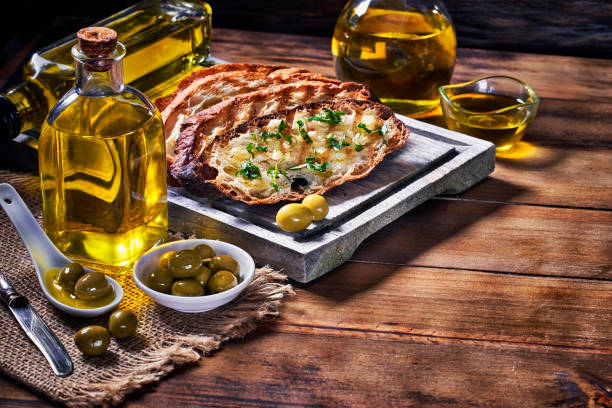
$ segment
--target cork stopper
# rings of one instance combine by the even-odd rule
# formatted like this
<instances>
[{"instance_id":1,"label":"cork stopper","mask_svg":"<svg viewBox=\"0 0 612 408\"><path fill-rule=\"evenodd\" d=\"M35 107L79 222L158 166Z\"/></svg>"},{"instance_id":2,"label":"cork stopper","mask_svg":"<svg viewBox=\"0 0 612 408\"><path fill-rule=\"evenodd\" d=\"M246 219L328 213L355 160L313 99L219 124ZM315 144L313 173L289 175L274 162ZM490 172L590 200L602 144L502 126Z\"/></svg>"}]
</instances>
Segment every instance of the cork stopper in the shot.
<instances>
[{"instance_id":1,"label":"cork stopper","mask_svg":"<svg viewBox=\"0 0 612 408\"><path fill-rule=\"evenodd\" d=\"M78 44L82 53L91 58L104 58L110 56L115 50L117 42L117 31L106 27L88 27L82 29L77 32ZM91 71L107 71L112 65L112 61L90 61L86 64Z\"/></svg>"},{"instance_id":2,"label":"cork stopper","mask_svg":"<svg viewBox=\"0 0 612 408\"><path fill-rule=\"evenodd\" d=\"M77 36L80 48L83 53L89 57L105 57L111 54L115 49L117 41L117 33L115 30L105 27L88 27L82 29L77 32Z\"/></svg>"}]
</instances>

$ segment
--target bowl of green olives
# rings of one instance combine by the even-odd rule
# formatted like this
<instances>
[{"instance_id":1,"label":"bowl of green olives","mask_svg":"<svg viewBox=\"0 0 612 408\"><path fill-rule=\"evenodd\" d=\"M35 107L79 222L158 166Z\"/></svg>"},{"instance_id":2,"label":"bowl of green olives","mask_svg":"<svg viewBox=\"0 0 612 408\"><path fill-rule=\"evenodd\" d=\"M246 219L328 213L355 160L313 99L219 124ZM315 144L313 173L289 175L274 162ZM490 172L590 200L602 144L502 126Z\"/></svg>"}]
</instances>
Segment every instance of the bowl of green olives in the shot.
<instances>
[{"instance_id":1,"label":"bowl of green olives","mask_svg":"<svg viewBox=\"0 0 612 408\"><path fill-rule=\"evenodd\" d=\"M212 310L229 302L238 296L254 278L255 264L251 256L241 248L225 242L205 239L189 239L167 243L154 248L145 253L136 263L133 272L133 279L137 286L159 304L181 312L194 313Z\"/></svg>"}]
</instances>

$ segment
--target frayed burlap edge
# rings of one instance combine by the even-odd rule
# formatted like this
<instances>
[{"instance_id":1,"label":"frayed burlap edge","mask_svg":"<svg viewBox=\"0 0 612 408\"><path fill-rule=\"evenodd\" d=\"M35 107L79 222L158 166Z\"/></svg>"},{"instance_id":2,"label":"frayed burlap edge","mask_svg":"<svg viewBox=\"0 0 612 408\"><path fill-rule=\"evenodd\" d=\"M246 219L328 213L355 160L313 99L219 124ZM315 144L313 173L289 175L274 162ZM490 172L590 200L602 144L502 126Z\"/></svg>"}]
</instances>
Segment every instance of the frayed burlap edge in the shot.
<instances>
[{"instance_id":1,"label":"frayed burlap edge","mask_svg":"<svg viewBox=\"0 0 612 408\"><path fill-rule=\"evenodd\" d=\"M283 298L295 294L286 276L267 267L256 269L254 279L234 301L216 310L200 314L184 314L153 304L137 306L147 319L162 322L185 318L185 331L178 325L169 325L148 334L143 326L146 347L130 353L130 365L109 366L99 369L82 357L66 337L67 332L73 333L85 323L62 314L49 305L40 292L28 254L4 214L0 211L0 226L4 249L0 249L0 267L16 288L29 297L35 308L58 335L62 334L64 344L68 349L78 370L71 376L64 379L46 375L49 371L48 365L19 330L8 312L0 316L0 321L6 319L3 335L8 337L0 349L13 355L0 359L0 370L32 390L70 407L110 407L121 403L127 395L149 384L159 381L179 366L194 363L218 349L226 341L243 337L254 329L261 320L278 316ZM38 178L30 175L0 171L0 182L10 182L20 193L35 216L40 220L40 194ZM125 282L124 290L137 290L132 282ZM102 324L107 317L102 317L97 321L88 324ZM175 240L182 237L174 235Z\"/></svg>"}]
</instances>

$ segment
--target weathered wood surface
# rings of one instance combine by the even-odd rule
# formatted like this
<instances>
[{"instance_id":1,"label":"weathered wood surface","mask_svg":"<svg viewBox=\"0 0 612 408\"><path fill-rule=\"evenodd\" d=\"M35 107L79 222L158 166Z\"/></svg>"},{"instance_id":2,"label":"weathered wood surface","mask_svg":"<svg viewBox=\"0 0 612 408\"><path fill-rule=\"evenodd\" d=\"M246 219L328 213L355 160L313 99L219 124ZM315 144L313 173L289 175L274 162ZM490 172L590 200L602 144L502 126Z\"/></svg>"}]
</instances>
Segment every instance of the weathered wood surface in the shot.
<instances>
[{"instance_id":1,"label":"weathered wood surface","mask_svg":"<svg viewBox=\"0 0 612 408\"><path fill-rule=\"evenodd\" d=\"M467 192L426 203L366 240L350 262L311 284L298 285L296 297L288 301L280 318L240 341L226 345L219 353L130 398L124 406L143 407L192 406L374 406L498 407L612 407L612 191L610 184L612 169L610 76L612 61L468 50L460 50L455 80L462 80L486 74L503 72L527 80L542 99L542 109L525 139L530 150L518 157L499 160L492 176ZM327 39L225 30L215 30L214 55L231 61L245 60L303 65L321 72L330 72L329 43ZM0 407L54 406L4 377L0 377Z\"/></svg>"},{"instance_id":2,"label":"weathered wood surface","mask_svg":"<svg viewBox=\"0 0 612 408\"><path fill-rule=\"evenodd\" d=\"M544 53L549 54L590 56L600 58L612 58L612 3L604 0L573 1L569 0L549 0L545 1L525 0L512 1L444 0L445 5L451 16L456 27L459 47L464 47ZM231 2L220 0L208 0L213 8L214 21L217 26L261 31L331 36L337 18L347 1L341 0L287 2L280 0L269 0L265 2L238 0Z\"/></svg>"}]
</instances>

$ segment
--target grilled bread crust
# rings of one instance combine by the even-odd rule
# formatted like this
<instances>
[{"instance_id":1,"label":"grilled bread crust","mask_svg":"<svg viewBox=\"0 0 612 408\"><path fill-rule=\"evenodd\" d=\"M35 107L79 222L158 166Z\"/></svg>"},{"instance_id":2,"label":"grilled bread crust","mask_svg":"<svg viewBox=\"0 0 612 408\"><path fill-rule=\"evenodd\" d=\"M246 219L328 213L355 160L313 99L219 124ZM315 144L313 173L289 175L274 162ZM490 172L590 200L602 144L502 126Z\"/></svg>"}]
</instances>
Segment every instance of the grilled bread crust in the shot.
<instances>
[{"instance_id":1,"label":"grilled bread crust","mask_svg":"<svg viewBox=\"0 0 612 408\"><path fill-rule=\"evenodd\" d=\"M215 190L234 200L239 200L249 204L270 204L286 200L295 201L314 193L321 194L346 182L364 177L382 161L384 156L394 151L405 143L410 132L405 124L396 118L392 110L381 104L366 100L344 100L311 103L249 120L205 143L206 154L196 155L187 175L177 168L177 175L187 183L183 186L197 194L214 195ZM250 182L243 182L238 175L234 175L233 170L228 173L226 169L229 165L227 157L233 139L239 141L261 132L262 128L283 119L289 124L293 124L297 117L311 116L320 113L325 107L334 111L340 110L353 115L353 130L355 123L367 115L373 123L385 125L386 131L383 137L374 135L366 136L368 142L359 152L353 147L346 147L353 156L346 165L331 165L329 175L324 178L320 176L312 178L307 189L285 188L281 191L267 190L266 194L261 195L261 187L258 192L249 187ZM312 146L303 141L294 134L293 143L286 151L285 163L301 163L310 155ZM351 133L353 141L362 136ZM304 170L305 177L310 177L309 170ZM300 173L291 172L293 176L300 177ZM328 130L335 130L334 125L329 125ZM263 180L256 180L260 188ZM261 174L267 169L262 167ZM284 184L291 183L291 179ZM271 154L268 148L267 155Z\"/></svg>"},{"instance_id":2,"label":"grilled bread crust","mask_svg":"<svg viewBox=\"0 0 612 408\"><path fill-rule=\"evenodd\" d=\"M225 64L215 65L208 68L203 68L193 72L185 77L178 83L177 87L172 94L166 97L158 98L155 101L155 105L161 113L173 99L193 82L200 79L220 73L235 72L240 72L244 73L249 72L260 72L268 74L275 70L288 68L280 65L269 65L245 63L231 63L229 64ZM304 69L299 69L303 72L309 72Z\"/></svg>"},{"instance_id":3,"label":"grilled bread crust","mask_svg":"<svg viewBox=\"0 0 612 408\"><path fill-rule=\"evenodd\" d=\"M298 68L283 68L275 67L257 66L257 71L242 71L236 70L207 75L200 78L193 78L193 73L189 81L181 82L179 89L183 84L182 90L175 94L173 98L161 113L164 124L167 143L168 161L171 165L174 150L174 145L182 125L187 118L216 104L238 95L280 85L305 81L313 81L332 84L341 84L341 81L328 78L323 75L306 71Z\"/></svg>"},{"instance_id":4,"label":"grilled bread crust","mask_svg":"<svg viewBox=\"0 0 612 408\"><path fill-rule=\"evenodd\" d=\"M235 127L244 122L285 109L290 109L308 103L342 99L368 100L373 101L378 99L364 86L355 82L329 83L307 81L295 82L236 96L202 111L186 119L181 128L180 135L174 145L171 140L167 140L167 152L175 152L174 157L169 153L169 165L171 178L170 185L181 185L188 188L198 183L194 174L194 165L201 157L207 145L211 143L216 137L231 130Z\"/></svg>"}]
</instances>

